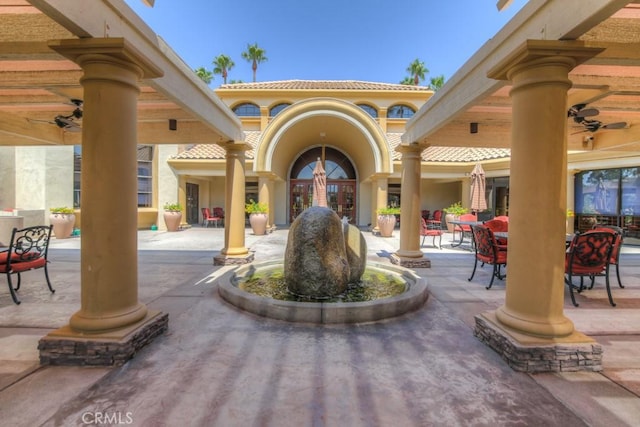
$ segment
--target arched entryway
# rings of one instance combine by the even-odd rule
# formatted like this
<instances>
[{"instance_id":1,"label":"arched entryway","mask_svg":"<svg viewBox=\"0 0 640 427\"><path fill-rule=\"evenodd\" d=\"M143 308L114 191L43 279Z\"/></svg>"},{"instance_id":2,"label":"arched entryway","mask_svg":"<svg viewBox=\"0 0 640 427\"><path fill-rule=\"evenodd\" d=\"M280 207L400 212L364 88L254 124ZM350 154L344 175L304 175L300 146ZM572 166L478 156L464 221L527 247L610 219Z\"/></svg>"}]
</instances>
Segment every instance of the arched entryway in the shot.
<instances>
[{"instance_id":1,"label":"arched entryway","mask_svg":"<svg viewBox=\"0 0 640 427\"><path fill-rule=\"evenodd\" d=\"M305 152L298 157L291 168L289 191L290 206L289 211L289 221L291 222L305 209L312 205L313 197L313 171L318 159L324 159L323 163L327 178L327 201L328 207L335 211L341 218L347 217L350 223L355 223L356 217L356 172L352 163L344 154L337 150L329 147L315 147Z\"/></svg>"}]
</instances>

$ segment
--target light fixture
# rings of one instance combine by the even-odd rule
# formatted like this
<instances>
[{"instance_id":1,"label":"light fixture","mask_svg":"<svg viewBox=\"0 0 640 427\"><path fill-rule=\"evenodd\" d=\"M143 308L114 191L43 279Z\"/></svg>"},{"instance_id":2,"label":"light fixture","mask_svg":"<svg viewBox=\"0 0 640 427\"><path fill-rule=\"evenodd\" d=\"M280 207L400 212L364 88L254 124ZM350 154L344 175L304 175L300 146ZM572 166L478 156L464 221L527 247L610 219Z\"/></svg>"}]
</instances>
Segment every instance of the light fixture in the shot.
<instances>
[{"instance_id":1,"label":"light fixture","mask_svg":"<svg viewBox=\"0 0 640 427\"><path fill-rule=\"evenodd\" d=\"M478 133L478 123L476 122L471 122L470 125L470 133L473 134Z\"/></svg>"},{"instance_id":2,"label":"light fixture","mask_svg":"<svg viewBox=\"0 0 640 427\"><path fill-rule=\"evenodd\" d=\"M175 119L169 119L169 130L174 131L178 130L177 129L177 120Z\"/></svg>"}]
</instances>

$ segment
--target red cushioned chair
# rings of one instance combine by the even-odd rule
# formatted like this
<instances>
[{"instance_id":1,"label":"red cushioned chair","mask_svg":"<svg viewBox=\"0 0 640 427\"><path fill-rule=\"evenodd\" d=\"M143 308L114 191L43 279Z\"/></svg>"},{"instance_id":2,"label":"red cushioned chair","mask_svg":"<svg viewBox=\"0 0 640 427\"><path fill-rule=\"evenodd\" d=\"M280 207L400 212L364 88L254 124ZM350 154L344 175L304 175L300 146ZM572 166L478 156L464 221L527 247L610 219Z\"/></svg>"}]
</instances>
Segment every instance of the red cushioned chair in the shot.
<instances>
[{"instance_id":1,"label":"red cushioned chair","mask_svg":"<svg viewBox=\"0 0 640 427\"><path fill-rule=\"evenodd\" d=\"M431 221L427 221L423 218L421 218L421 226L420 235L423 236L422 242L421 246L424 246L424 241L428 235L433 237L433 246L436 247L435 241L438 236L439 239L438 248L441 249L441 241L443 233L442 227L440 222Z\"/></svg>"},{"instance_id":2,"label":"red cushioned chair","mask_svg":"<svg viewBox=\"0 0 640 427\"><path fill-rule=\"evenodd\" d=\"M619 267L619 261L620 257L621 247L623 243L623 229L617 226L604 224L595 224L593 230L596 231L612 231L616 233L616 238L613 247L610 260L610 265L615 265L616 269L616 275L619 287L624 288L621 282ZM593 281L591 287L593 287Z\"/></svg>"},{"instance_id":3,"label":"red cushioned chair","mask_svg":"<svg viewBox=\"0 0 640 427\"><path fill-rule=\"evenodd\" d=\"M453 235L452 240L456 240L455 236L456 232L461 233L460 242L461 244L464 239L464 236L467 235L472 236L472 231L471 226L467 224L462 224L458 225L456 224L453 228ZM477 221L477 214L464 214L459 216L459 221Z\"/></svg>"},{"instance_id":4,"label":"red cushioned chair","mask_svg":"<svg viewBox=\"0 0 640 427\"><path fill-rule=\"evenodd\" d=\"M225 216L223 208L219 207L214 207L213 210L213 217L217 217L222 223L224 226L224 220Z\"/></svg>"},{"instance_id":5,"label":"red cushioned chair","mask_svg":"<svg viewBox=\"0 0 640 427\"><path fill-rule=\"evenodd\" d=\"M48 288L53 294L55 291L51 285L47 269L48 261L47 256L52 227L53 226L34 226L21 229L14 228L12 234L9 247L6 251L0 252L0 273L6 274L8 284L11 296L15 304L20 304L21 302L17 297L16 293L19 289L21 284L21 273L31 270L43 268ZM17 275L17 284L14 289L12 282L12 275Z\"/></svg>"},{"instance_id":6,"label":"red cushioned chair","mask_svg":"<svg viewBox=\"0 0 640 427\"><path fill-rule=\"evenodd\" d=\"M508 232L508 220L506 221L496 218L484 222L483 224L490 229L494 234L497 232ZM496 237L496 240L499 245L507 245L507 239Z\"/></svg>"},{"instance_id":7,"label":"red cushioned chair","mask_svg":"<svg viewBox=\"0 0 640 427\"><path fill-rule=\"evenodd\" d=\"M567 251L565 262L565 282L569 287L571 299L574 306L579 306L575 299L574 292L575 288L579 293L584 289L583 282L584 276L592 280L592 287L595 277L605 277L607 293L611 305L616 306L611 295L609 277L609 268L612 251L616 238L616 234L610 230L604 231L597 230L575 235ZM580 285L578 286L573 284L573 277L580 277Z\"/></svg>"},{"instance_id":8,"label":"red cushioned chair","mask_svg":"<svg viewBox=\"0 0 640 427\"><path fill-rule=\"evenodd\" d=\"M205 207L206 208L201 208L202 212L203 220L203 226L208 227L210 223L214 223L217 228L218 224L218 223L221 219L221 218L211 214L211 213L210 209Z\"/></svg>"},{"instance_id":9,"label":"red cushioned chair","mask_svg":"<svg viewBox=\"0 0 640 427\"><path fill-rule=\"evenodd\" d=\"M471 281L475 274L479 260L483 264L489 264L493 266L492 276L489 284L485 289L491 289L495 277L502 280L507 276L501 273L501 267L506 266L507 260L507 247L497 243L492 231L487 227L483 225L471 225L475 246L475 261L473 271L470 278L467 280Z\"/></svg>"}]
</instances>

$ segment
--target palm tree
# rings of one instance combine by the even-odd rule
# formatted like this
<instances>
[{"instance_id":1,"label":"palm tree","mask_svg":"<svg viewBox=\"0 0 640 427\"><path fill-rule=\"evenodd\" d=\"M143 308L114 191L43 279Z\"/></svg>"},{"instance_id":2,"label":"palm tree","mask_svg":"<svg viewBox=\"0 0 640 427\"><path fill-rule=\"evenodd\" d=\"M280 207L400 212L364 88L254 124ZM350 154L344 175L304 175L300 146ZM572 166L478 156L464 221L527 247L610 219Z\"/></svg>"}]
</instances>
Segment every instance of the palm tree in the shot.
<instances>
[{"instance_id":1,"label":"palm tree","mask_svg":"<svg viewBox=\"0 0 640 427\"><path fill-rule=\"evenodd\" d=\"M401 82L400 80L399 84L404 85L414 85L414 78L411 76L407 77L405 77Z\"/></svg>"},{"instance_id":2,"label":"palm tree","mask_svg":"<svg viewBox=\"0 0 640 427\"><path fill-rule=\"evenodd\" d=\"M258 47L257 43L252 44L254 45L248 44L247 47L247 51L241 53L241 57L250 62L252 62L253 78L253 82L257 81L256 80L256 73L259 63L267 61L269 59L265 56L266 52L264 49Z\"/></svg>"},{"instance_id":3,"label":"palm tree","mask_svg":"<svg viewBox=\"0 0 640 427\"><path fill-rule=\"evenodd\" d=\"M210 84L213 79L213 73L209 70L203 67L198 67L198 68L194 70L197 76L207 84Z\"/></svg>"},{"instance_id":4,"label":"palm tree","mask_svg":"<svg viewBox=\"0 0 640 427\"><path fill-rule=\"evenodd\" d=\"M409 66L406 71L410 73L410 74L414 79L414 85L419 85L420 81L424 80L425 76L429 71L426 67L423 61L416 58Z\"/></svg>"},{"instance_id":5,"label":"palm tree","mask_svg":"<svg viewBox=\"0 0 640 427\"><path fill-rule=\"evenodd\" d=\"M222 75L223 79L223 84L227 84L228 71L232 69L235 65L232 59L228 56L224 54L221 54L214 58L213 62L212 62L214 66L213 73Z\"/></svg>"},{"instance_id":6,"label":"palm tree","mask_svg":"<svg viewBox=\"0 0 640 427\"><path fill-rule=\"evenodd\" d=\"M430 82L429 86L433 91L437 91L438 90L444 85L445 81L444 75L438 75L440 76L432 77L430 78Z\"/></svg>"}]
</instances>

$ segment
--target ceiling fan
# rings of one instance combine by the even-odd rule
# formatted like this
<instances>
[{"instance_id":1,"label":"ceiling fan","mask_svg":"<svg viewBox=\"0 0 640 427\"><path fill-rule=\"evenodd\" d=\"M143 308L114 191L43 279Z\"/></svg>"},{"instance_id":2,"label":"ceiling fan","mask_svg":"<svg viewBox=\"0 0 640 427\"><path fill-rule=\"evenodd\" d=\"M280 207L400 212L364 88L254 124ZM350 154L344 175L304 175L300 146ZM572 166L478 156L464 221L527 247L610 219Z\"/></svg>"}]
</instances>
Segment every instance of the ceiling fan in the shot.
<instances>
[{"instance_id":1,"label":"ceiling fan","mask_svg":"<svg viewBox=\"0 0 640 427\"><path fill-rule=\"evenodd\" d=\"M47 123L54 124L66 131L73 132L79 132L82 130L80 126L74 119L81 119L83 116L82 104L82 100L76 99L70 99L71 103L76 107L71 114L67 115L58 115L54 117L53 121L40 120L34 119L29 119L29 121L45 122Z\"/></svg>"},{"instance_id":2,"label":"ceiling fan","mask_svg":"<svg viewBox=\"0 0 640 427\"><path fill-rule=\"evenodd\" d=\"M627 127L627 122L616 122L607 124L603 124L601 121L587 118L595 116L599 115L599 110L595 108L585 108L587 104L577 104L569 108L567 115L568 117L573 119L574 122L583 126L584 130L573 133L590 132L595 132L601 129L621 129Z\"/></svg>"}]
</instances>

